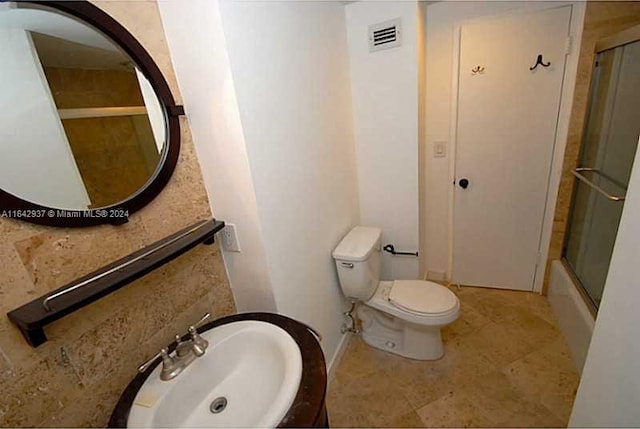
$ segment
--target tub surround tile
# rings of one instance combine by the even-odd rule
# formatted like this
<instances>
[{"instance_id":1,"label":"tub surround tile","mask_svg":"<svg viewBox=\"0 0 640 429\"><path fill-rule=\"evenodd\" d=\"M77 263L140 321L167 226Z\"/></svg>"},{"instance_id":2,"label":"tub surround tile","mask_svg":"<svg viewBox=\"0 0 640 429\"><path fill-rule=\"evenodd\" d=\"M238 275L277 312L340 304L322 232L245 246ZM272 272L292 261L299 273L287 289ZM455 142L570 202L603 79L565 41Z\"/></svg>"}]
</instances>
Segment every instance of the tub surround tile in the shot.
<instances>
[{"instance_id":1,"label":"tub surround tile","mask_svg":"<svg viewBox=\"0 0 640 429\"><path fill-rule=\"evenodd\" d=\"M462 310L459 320L463 322L444 336L445 355L437 361L416 361L380 351L366 345L359 336L352 336L329 384L327 405L331 424L340 427L566 427L577 386L578 376L554 317L550 315L547 300L540 295L523 292L463 287L452 289L461 300ZM398 397L403 396L412 410L401 415L388 409L386 415L381 414L379 402L392 393L401 410L405 405Z\"/></svg>"}]
</instances>

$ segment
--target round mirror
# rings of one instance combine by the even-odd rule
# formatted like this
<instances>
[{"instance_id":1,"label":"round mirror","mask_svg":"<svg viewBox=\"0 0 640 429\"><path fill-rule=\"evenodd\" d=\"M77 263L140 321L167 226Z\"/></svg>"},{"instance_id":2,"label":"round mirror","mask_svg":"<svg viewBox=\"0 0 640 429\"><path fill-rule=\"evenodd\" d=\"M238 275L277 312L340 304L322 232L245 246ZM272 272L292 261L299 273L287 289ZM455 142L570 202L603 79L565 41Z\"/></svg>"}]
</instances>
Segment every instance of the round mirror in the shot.
<instances>
[{"instance_id":1,"label":"round mirror","mask_svg":"<svg viewBox=\"0 0 640 429\"><path fill-rule=\"evenodd\" d=\"M128 215L150 201L166 183L175 165L179 148L179 132L176 115L180 113L161 74L147 53L126 30L106 14L87 2L9 2L0 4L0 49L3 58L0 77L2 87L0 140L2 144L0 155L0 215L46 224L69 226L91 225L108 221L118 223L126 221Z\"/></svg>"}]
</instances>

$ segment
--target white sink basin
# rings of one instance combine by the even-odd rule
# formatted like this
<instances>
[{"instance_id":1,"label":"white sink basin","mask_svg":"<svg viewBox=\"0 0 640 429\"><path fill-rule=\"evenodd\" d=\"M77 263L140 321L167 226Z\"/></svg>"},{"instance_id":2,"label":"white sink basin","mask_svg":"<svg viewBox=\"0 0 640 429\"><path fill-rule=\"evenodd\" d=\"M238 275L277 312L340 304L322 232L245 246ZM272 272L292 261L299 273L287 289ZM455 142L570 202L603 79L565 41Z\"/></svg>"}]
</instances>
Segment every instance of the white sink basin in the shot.
<instances>
[{"instance_id":1,"label":"white sink basin","mask_svg":"<svg viewBox=\"0 0 640 429\"><path fill-rule=\"evenodd\" d=\"M273 324L259 321L247 320L222 325L200 334L210 342L206 354L192 363L177 377L169 381L160 381L161 364L155 368L138 392L131 408L127 423L127 427L275 427L287 413L298 391L302 370L301 354L297 344L285 330ZM226 398L226 406L221 412L214 414L209 407L218 398Z\"/></svg>"}]
</instances>

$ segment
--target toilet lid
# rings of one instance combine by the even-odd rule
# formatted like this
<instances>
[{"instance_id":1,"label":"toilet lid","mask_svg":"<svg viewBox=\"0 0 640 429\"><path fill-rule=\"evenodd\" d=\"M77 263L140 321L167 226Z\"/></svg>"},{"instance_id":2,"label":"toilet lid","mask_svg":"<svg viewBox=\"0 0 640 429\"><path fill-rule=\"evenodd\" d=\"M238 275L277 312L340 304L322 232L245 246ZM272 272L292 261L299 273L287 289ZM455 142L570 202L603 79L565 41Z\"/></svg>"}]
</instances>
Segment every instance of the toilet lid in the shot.
<instances>
[{"instance_id":1,"label":"toilet lid","mask_svg":"<svg viewBox=\"0 0 640 429\"><path fill-rule=\"evenodd\" d=\"M408 311L423 314L437 314L447 312L455 308L458 302L456 295L447 288L439 284L427 281L411 280L398 280L394 281L389 296L389 301L393 304Z\"/></svg>"}]
</instances>

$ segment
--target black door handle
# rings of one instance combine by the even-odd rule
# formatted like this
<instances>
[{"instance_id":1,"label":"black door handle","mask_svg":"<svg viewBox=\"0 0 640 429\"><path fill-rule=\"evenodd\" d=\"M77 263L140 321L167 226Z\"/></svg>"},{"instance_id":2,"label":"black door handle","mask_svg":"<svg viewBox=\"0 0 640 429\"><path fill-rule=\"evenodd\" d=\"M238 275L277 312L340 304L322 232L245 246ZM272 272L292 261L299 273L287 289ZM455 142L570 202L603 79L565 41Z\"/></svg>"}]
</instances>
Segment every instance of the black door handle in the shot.
<instances>
[{"instance_id":1,"label":"black door handle","mask_svg":"<svg viewBox=\"0 0 640 429\"><path fill-rule=\"evenodd\" d=\"M458 182L459 186L464 189L466 189L469 185L469 180L465 178L458 180Z\"/></svg>"}]
</instances>

